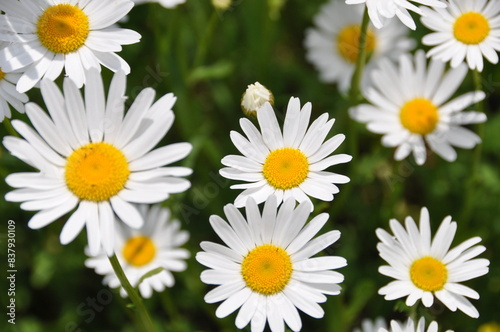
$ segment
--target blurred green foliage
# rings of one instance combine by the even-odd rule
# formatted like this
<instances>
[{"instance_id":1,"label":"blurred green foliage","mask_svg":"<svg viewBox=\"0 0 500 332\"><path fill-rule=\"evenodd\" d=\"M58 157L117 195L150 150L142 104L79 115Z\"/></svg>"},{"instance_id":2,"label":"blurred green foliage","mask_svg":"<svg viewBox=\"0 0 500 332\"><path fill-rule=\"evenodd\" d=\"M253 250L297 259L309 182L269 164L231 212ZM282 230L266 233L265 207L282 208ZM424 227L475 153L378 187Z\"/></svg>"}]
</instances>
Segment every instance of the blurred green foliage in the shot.
<instances>
[{"instance_id":1,"label":"blurred green foliage","mask_svg":"<svg viewBox=\"0 0 500 332\"><path fill-rule=\"evenodd\" d=\"M238 102L247 85L259 81L274 92L276 111L282 115L291 96L301 97L301 103L313 102L313 119L326 111L337 120L331 134L345 133L347 137L339 152L347 153L350 137L358 135L357 157L349 164L335 167L333 171L351 176L351 183L341 186L341 191L332 203L317 202L314 214L327 210L332 217L324 230L340 229L342 238L323 254L344 256L349 265L339 271L346 275L341 296L331 296L323 306L326 312L324 319L318 320L301 314L305 331L350 332L364 318L406 319L406 309L401 301L386 302L376 291L391 280L377 272L378 267L384 263L377 253L375 228L387 228L390 217L402 221L407 214L418 218L420 207L429 207L434 232L444 216L452 215L459 225L453 246L470 237L481 236L488 251L481 255L491 261L490 274L465 283L481 293L481 300L471 300L481 314L480 319L473 319L460 312L451 312L438 303L422 314L434 316L442 328L465 332L476 331L479 324L500 319L500 258L500 121L499 104L500 68L487 64L483 74L483 86L488 96L486 104L488 120L484 127L481 162L473 176L471 167L474 151L458 150L458 161L449 163L432 154L424 166L419 167L410 159L396 163L392 157L393 150L380 146L380 136L368 133L362 125L356 124L348 131L347 103L334 86L320 83L312 66L305 61L303 42L305 28L312 26L312 18L324 1L236 0L227 12L215 11L208 0L189 0L183 5L170 11L156 4L138 6L129 13L129 20L123 26L138 31L143 37L139 44L126 46L121 54L131 66L127 89L130 103L144 87L155 87L158 97L172 91L178 98L174 111L177 119L162 144L189 140L194 146L192 154L180 164L193 168L192 188L185 193L176 195L165 203L191 234L187 247L192 253L187 270L176 274L176 286L145 301L159 330L177 332L200 331L236 331L234 314L224 319L215 318L216 305L207 305L202 298L210 288L198 280L203 267L193 259L202 240L220 242L207 221L211 214L222 215L223 206L234 201L238 192L228 188L232 182L218 175L223 155L238 153L228 137L231 130L241 131L237 122L242 115ZM23 332L69 331L135 331L127 300L122 299L117 292L102 285L102 278L84 266L86 237L84 232L71 244L62 247L58 237L66 217L40 230L30 230L26 225L32 213L20 210L19 205L1 201L0 253L1 267L5 266L7 220L16 221L16 326L7 325L3 308L0 323L0 331L10 330ZM0 175L2 179L10 173L31 170L28 166L11 156L0 146ZM472 90L472 79L468 76L458 93ZM6 287L1 286L1 308L7 305ZM43 105L38 91L30 91L31 100ZM418 41L426 30L420 25L413 35ZM11 189L1 180L0 197ZM103 69L104 81L109 82L112 73ZM1 269L0 278L5 285L6 269ZM7 135L6 128L0 128L1 137ZM27 119L16 113L15 118Z\"/></svg>"}]
</instances>

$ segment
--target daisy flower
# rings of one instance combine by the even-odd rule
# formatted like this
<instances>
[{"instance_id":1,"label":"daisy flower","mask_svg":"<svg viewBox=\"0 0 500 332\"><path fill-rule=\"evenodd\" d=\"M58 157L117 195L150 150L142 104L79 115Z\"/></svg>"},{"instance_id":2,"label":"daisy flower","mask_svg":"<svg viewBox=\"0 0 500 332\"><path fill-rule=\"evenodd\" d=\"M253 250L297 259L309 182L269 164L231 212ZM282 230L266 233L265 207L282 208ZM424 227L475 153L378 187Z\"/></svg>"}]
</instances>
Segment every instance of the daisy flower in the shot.
<instances>
[{"instance_id":1,"label":"daisy flower","mask_svg":"<svg viewBox=\"0 0 500 332\"><path fill-rule=\"evenodd\" d=\"M432 240L428 210L424 206L421 210L419 229L411 216L405 219L405 228L395 219L390 220L390 226L394 236L380 228L375 231L380 241L377 246L380 255L389 265L381 266L378 271L382 274L396 279L380 289L379 294L384 295L386 300L393 300L407 296L406 301L407 306L412 306L420 299L425 307L429 307L434 303L434 296L438 299L452 311L460 310L471 317L477 318L479 313L466 297L479 299L479 294L472 289L459 283L487 274L489 263L488 259L472 259L486 250L484 246L474 246L482 240L478 236L467 240L450 250L450 246L453 240L458 224L452 220L451 216L447 216L442 222Z\"/></svg>"},{"instance_id":2,"label":"daisy flower","mask_svg":"<svg viewBox=\"0 0 500 332\"><path fill-rule=\"evenodd\" d=\"M402 323L392 320L390 330L388 330L385 328L381 328L378 332L414 332L438 332L438 324L433 320L426 331L425 326L425 318L421 317L417 324L409 317L406 324ZM445 332L453 332L452 330L448 330Z\"/></svg>"},{"instance_id":3,"label":"daisy flower","mask_svg":"<svg viewBox=\"0 0 500 332\"><path fill-rule=\"evenodd\" d=\"M246 220L234 205L228 204L223 208L229 223L214 215L210 217L210 222L215 231L228 247L212 242L202 242L201 246L204 251L197 253L196 260L211 269L202 272L201 279L204 283L218 286L206 294L205 301L210 304L223 301L216 310L216 316L220 318L227 316L239 308L235 323L240 330L250 323L252 332L263 332L267 320L272 332L285 332L285 324L293 331L299 331L302 325L298 309L315 318L323 318L324 312L319 304L327 300L325 295L336 295L340 293L341 287L337 284L343 281L343 274L331 270L347 266L346 259L336 256L312 257L338 240L341 232L334 230L312 239L328 220L328 214L323 213L315 217L306 225L310 212L310 202L303 202L295 208L295 201L289 197L278 210L276 197L272 194L264 204L262 216L254 199L248 199L246 203Z\"/></svg>"},{"instance_id":4,"label":"daisy flower","mask_svg":"<svg viewBox=\"0 0 500 332\"><path fill-rule=\"evenodd\" d=\"M316 28L311 28L306 31L304 43L307 52L306 57L319 71L320 80L327 83L337 83L340 90L345 94L349 88L359 52L359 41L361 29L362 14L362 8L358 6L348 6L344 3L332 0L322 7L314 19ZM388 58L394 61L398 59L400 54L406 53L414 47L414 41L407 36L408 29L398 21L393 20L384 27L378 30L369 25L367 36L366 47L369 57L363 76L362 85L369 84L369 73L381 58Z\"/></svg>"},{"instance_id":5,"label":"daisy flower","mask_svg":"<svg viewBox=\"0 0 500 332\"><path fill-rule=\"evenodd\" d=\"M5 195L7 201L22 202L21 209L38 212L30 219L28 226L34 230L44 227L75 209L63 227L60 237L62 245L71 242L86 225L90 254L97 254L102 244L107 254L112 256L115 221L114 213L127 225L136 229L143 225L143 218L133 203L157 203L167 199L170 193L182 192L191 186L189 181L178 177L189 175L192 169L181 167L163 167L187 156L191 150L190 143L177 143L153 149L171 127L174 117L171 109L177 99L171 93L164 96L154 103L155 91L149 88L142 90L124 117L125 74L121 72L116 73L111 84L106 103L102 79L97 70L89 70L84 100L73 81L69 79L64 80L64 96L53 81L43 80L41 84L41 93L49 111L50 117L35 103L26 104L26 112L35 129L20 120L12 120L12 125L24 139L8 136L3 141L5 147L15 156L40 171L10 174L6 179L7 184L17 189Z\"/></svg>"},{"instance_id":6,"label":"daisy flower","mask_svg":"<svg viewBox=\"0 0 500 332\"><path fill-rule=\"evenodd\" d=\"M356 328L352 331L354 332L379 332L381 328L382 329L387 329L387 325L384 319L380 317L378 317L373 321L368 319L364 319L361 324L361 330L360 328Z\"/></svg>"},{"instance_id":7,"label":"daisy flower","mask_svg":"<svg viewBox=\"0 0 500 332\"><path fill-rule=\"evenodd\" d=\"M67 76L71 78L79 88L86 82L86 72L91 68L100 69L100 64L114 71L122 70L127 73L131 70L127 63L114 52L121 51L123 45L137 43L140 39L140 35L132 30L117 28L111 26L128 13L133 6L133 2L128 0L103 1L99 0L21 0L17 1L4 1L0 2L0 9L6 13L0 16L0 39L12 43L0 51L0 66L7 71L23 70L23 74L17 84L17 91L25 92L35 86L43 77L53 81L59 76L64 68Z\"/></svg>"},{"instance_id":8,"label":"daisy flower","mask_svg":"<svg viewBox=\"0 0 500 332\"><path fill-rule=\"evenodd\" d=\"M179 247L186 243L189 237L189 233L180 229L180 221L171 219L170 210L157 205L149 206L142 204L137 207L144 220L144 225L138 229L133 229L122 224L118 224L115 234L114 250L118 260L132 286L136 287L141 278L147 273L159 268L164 270L143 280L138 287L143 298L150 298L153 291L161 292L167 287L172 287L175 283L172 271L180 272L185 270L187 265L185 261L189 256L189 251ZM120 282L113 269L105 252L101 252L98 256L88 258L85 262L86 266L94 269L96 273L104 276L103 283L114 289L121 286ZM123 297L127 296L126 291L121 287L120 292Z\"/></svg>"},{"instance_id":9,"label":"daisy flower","mask_svg":"<svg viewBox=\"0 0 500 332\"><path fill-rule=\"evenodd\" d=\"M27 95L23 93L19 93L15 88L15 85L22 74L9 72L4 72L0 66L0 122L2 122L5 117L10 118L11 116L11 110L9 106L10 105L16 109L19 113L24 113L24 103L27 103L29 99ZM4 48L6 44L0 42L0 49Z\"/></svg>"},{"instance_id":10,"label":"daisy flower","mask_svg":"<svg viewBox=\"0 0 500 332\"><path fill-rule=\"evenodd\" d=\"M180 4L182 4L186 2L186 0L132 0L135 4L136 5L147 3L154 3L152 2L158 3L164 7L167 8L173 8Z\"/></svg>"},{"instance_id":11,"label":"daisy flower","mask_svg":"<svg viewBox=\"0 0 500 332\"><path fill-rule=\"evenodd\" d=\"M374 86L366 89L364 95L373 105L365 104L360 105L350 110L351 117L359 122L367 123L367 129L375 133L383 134L382 145L389 147L396 147L394 157L397 161L405 158L412 152L417 164L421 165L425 162L427 153L424 140L433 151L449 162L456 160L456 152L452 146L470 149L482 141L477 135L460 125L479 123L486 121L486 114L477 112L462 112L465 108L485 98L485 93L481 91L469 92L448 102L467 74L467 68L464 64L445 73L445 63L438 60L432 60L427 68L424 51L418 51L413 59L407 55L400 57L399 68L387 61L381 62L379 67L371 73Z\"/></svg>"},{"instance_id":12,"label":"daisy flower","mask_svg":"<svg viewBox=\"0 0 500 332\"><path fill-rule=\"evenodd\" d=\"M289 102L284 122L283 135L272 107L268 102L256 113L261 132L246 118L240 119L240 124L248 139L233 130L230 135L232 142L244 156L230 155L223 158L221 162L227 167L220 170L220 174L228 179L241 180L249 183L233 185L231 189L246 189L235 199L235 206L240 207L244 206L247 199L251 196L258 204L264 201L272 194L276 195L278 204L289 197L293 197L297 202L310 201L308 195L326 201L333 201L333 194L340 192L335 183L349 183L349 178L343 175L324 171L328 167L341 163L349 162L353 157L345 154L331 155L345 139L344 134L338 134L328 140L324 141L334 123L334 119L328 120L328 114L324 113L308 127L312 108L311 103L307 103L301 108L299 99L292 97Z\"/></svg>"},{"instance_id":13,"label":"daisy flower","mask_svg":"<svg viewBox=\"0 0 500 332\"><path fill-rule=\"evenodd\" d=\"M396 16L407 26L413 30L415 30L416 26L408 10L410 10L420 15L424 15L421 9L415 6L412 2L429 6L436 8L446 8L446 4L442 1L438 0L347 0L345 1L348 5L365 3L368 10L369 17L374 26L379 29L383 27L386 24L387 20Z\"/></svg>"},{"instance_id":14,"label":"daisy flower","mask_svg":"<svg viewBox=\"0 0 500 332\"><path fill-rule=\"evenodd\" d=\"M470 69L482 71L484 66L483 61L483 55L490 63L497 64L499 59L496 52L500 50L500 0L456 0L448 2L448 8L432 10L428 8L421 8L426 15L421 18L422 23L434 32L423 37L422 44L434 46L426 55L446 62L451 60L451 66L456 67L466 60Z\"/></svg>"}]
</instances>

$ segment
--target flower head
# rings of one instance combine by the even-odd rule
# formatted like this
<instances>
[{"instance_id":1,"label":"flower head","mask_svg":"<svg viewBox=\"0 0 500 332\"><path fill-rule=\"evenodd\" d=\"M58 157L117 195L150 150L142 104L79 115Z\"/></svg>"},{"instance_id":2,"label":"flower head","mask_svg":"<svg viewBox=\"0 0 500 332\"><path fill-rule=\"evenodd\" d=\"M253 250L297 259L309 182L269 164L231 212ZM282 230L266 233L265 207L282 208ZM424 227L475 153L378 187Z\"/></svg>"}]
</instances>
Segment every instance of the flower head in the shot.
<instances>
[{"instance_id":1,"label":"flower head","mask_svg":"<svg viewBox=\"0 0 500 332\"><path fill-rule=\"evenodd\" d=\"M245 92L242 97L241 104L242 109L245 114L253 116L256 116L258 110L268 101L271 105L274 103L274 97L271 91L257 81L253 84L249 84Z\"/></svg>"},{"instance_id":2,"label":"flower head","mask_svg":"<svg viewBox=\"0 0 500 332\"><path fill-rule=\"evenodd\" d=\"M6 183L17 189L5 194L6 201L22 202L21 209L37 212L27 225L34 230L44 227L76 208L64 226L60 236L61 243L66 244L72 241L86 225L90 254L97 254L102 244L107 254L112 255L115 223L115 214L131 228L140 228L143 224L143 217L132 203L156 203L167 199L170 194L184 191L191 186L189 181L178 177L189 175L192 169L181 167L163 167L187 156L191 150L190 143L178 143L154 149L172 125L174 117L171 109L177 99L171 93L164 96L153 104L155 93L151 88L144 89L137 97L125 116L124 113L125 74L121 72L115 74L109 90L107 102L105 101L103 83L97 69L88 72L89 83L86 87L84 100L71 79L64 80L64 96L53 81L42 80L41 91L49 112L50 117L35 103L26 104L26 112L35 129L18 120L12 121L12 125L24 139L8 136L3 141L5 147L15 156L40 171L37 172L15 173L6 177Z\"/></svg>"},{"instance_id":3,"label":"flower head","mask_svg":"<svg viewBox=\"0 0 500 332\"><path fill-rule=\"evenodd\" d=\"M416 26L408 10L413 11L420 15L423 15L421 8L416 7L412 2L421 4L435 8L445 8L446 4L442 1L438 0L346 0L346 4L358 4L365 3L367 8L370 19L374 26L379 29L383 27L388 20L396 16L407 26L415 31Z\"/></svg>"},{"instance_id":4,"label":"flower head","mask_svg":"<svg viewBox=\"0 0 500 332\"><path fill-rule=\"evenodd\" d=\"M223 158L221 163L228 167L220 169L220 174L226 178L248 182L244 184L232 185L232 189L246 189L235 199L235 206L240 207L244 206L247 199L252 196L258 204L264 201L272 194L276 195L278 204L288 197L293 197L297 202L309 201L308 195L322 200L329 201L333 200L333 195L340 191L335 184L349 182L349 178L343 175L324 171L328 167L341 163L349 162L353 157L345 154L331 155L345 139L344 135L338 134L323 143L334 123L334 119L328 121L328 113L323 114L308 127L311 113L311 104L307 103L301 108L299 98L290 98L282 132L273 109L268 102L257 112L257 118L260 126L261 132L247 119L241 118L240 124L248 139L236 132L231 132L231 139L243 156L230 155Z\"/></svg>"},{"instance_id":5,"label":"flower head","mask_svg":"<svg viewBox=\"0 0 500 332\"><path fill-rule=\"evenodd\" d=\"M100 69L100 64L114 71L122 70L127 73L131 70L127 63L114 53L122 50L122 46L139 42L140 35L132 30L117 28L111 26L126 15L133 6L133 2L129 0L103 1L99 0L77 0L68 2L67 0L41 0L32 5L32 0L22 0L18 1L1 1L0 10L4 11L5 15L0 16L0 40L12 42L0 51L0 66L7 71L23 71L22 75L17 83L18 92L24 92L32 88L43 78L54 80L59 76L64 68L68 76L80 87L86 82L87 73L90 68Z\"/></svg>"},{"instance_id":6,"label":"flower head","mask_svg":"<svg viewBox=\"0 0 500 332\"><path fill-rule=\"evenodd\" d=\"M341 289L338 283L343 282L343 275L333 270L347 265L346 259L336 256L312 257L339 239L341 232L334 230L313 239L314 235L321 229L328 219L328 214L324 213L315 217L306 225L310 212L309 202L303 202L297 208L293 199L287 199L278 210L276 196L269 197L264 206L262 214L254 200L250 198L246 203L246 218L231 204L226 205L224 209L229 224L218 216L211 216L210 224L228 247L210 242L201 242L203 251L195 255L198 262L210 268L202 272L201 279L204 283L219 285L205 295L205 302L212 303L223 301L216 311L216 316L220 318L228 315L240 308L236 321L236 326L241 329L251 322L251 329L255 332L263 331L267 320L272 332L284 332L284 322L294 331L300 331L302 323L297 308L314 318L321 318L325 313L318 303L326 302L326 295L338 295Z\"/></svg>"},{"instance_id":7,"label":"flower head","mask_svg":"<svg viewBox=\"0 0 500 332\"><path fill-rule=\"evenodd\" d=\"M445 217L432 240L428 210L424 207L421 211L419 229L411 217L405 218L405 228L395 219L390 220L390 226L394 236L382 229L377 229L376 234L381 241L377 246L380 255L389 265L381 266L378 271L382 274L396 279L380 289L379 294L384 295L386 300L392 300L407 296L406 305L413 306L420 299L426 308L432 305L435 297L453 311L459 310L476 319L479 315L477 309L471 304L467 298L479 299L479 294L472 289L459 283L488 273L489 260L485 259L472 259L485 251L485 246L474 246L482 240L478 236L467 240L450 250L457 226L457 222L452 222L451 216Z\"/></svg>"},{"instance_id":8,"label":"flower head","mask_svg":"<svg viewBox=\"0 0 500 332\"><path fill-rule=\"evenodd\" d=\"M451 61L451 66L456 67L466 61L470 69L484 70L483 55L490 63L497 64L499 59L497 53L500 49L500 43L498 39L500 32L500 1L496 0L489 1L485 0L452 0L447 2L449 6L445 9L437 9L421 8L425 16L421 18L422 23L434 32L423 37L422 42L426 45L434 46L426 55L442 61Z\"/></svg>"},{"instance_id":9,"label":"flower head","mask_svg":"<svg viewBox=\"0 0 500 332\"><path fill-rule=\"evenodd\" d=\"M361 31L362 8L358 6L349 6L344 3L332 0L322 6L314 20L316 28L307 29L304 43L307 53L306 58L318 69L321 81L329 83L337 83L340 89L344 94L349 89L359 51L359 39ZM364 71L362 85L369 84L369 74L381 59L388 58L394 61L398 59L400 54L407 53L414 45L414 41L407 37L408 29L395 19L380 29L375 29L370 24L368 28L366 49L369 56L367 64Z\"/></svg>"},{"instance_id":10,"label":"flower head","mask_svg":"<svg viewBox=\"0 0 500 332\"><path fill-rule=\"evenodd\" d=\"M361 328L356 328L352 331L354 332L379 332L381 328L382 329L387 329L387 325L385 320L383 318L379 317L374 320L364 319L361 324Z\"/></svg>"},{"instance_id":11,"label":"flower head","mask_svg":"<svg viewBox=\"0 0 500 332\"><path fill-rule=\"evenodd\" d=\"M409 56L400 56L399 69L387 61L383 61L377 70L372 71L372 79L374 86L365 90L365 97L373 105L363 104L350 110L351 117L360 122L367 123L367 129L375 133L383 134L382 145L390 147L397 147L394 156L396 160L401 160L407 157L412 152L417 164L421 165L425 162L427 155L424 140L433 151L448 161L455 161L457 152L451 146L471 149L482 140L468 129L461 126L486 121L486 114L477 112L463 112L465 108L483 99L485 95L483 91L470 92L449 101L450 97L455 93L467 73L467 67L463 65L444 73L445 64L438 60L432 60L427 68L424 52L419 50L413 59Z\"/></svg>"},{"instance_id":12,"label":"flower head","mask_svg":"<svg viewBox=\"0 0 500 332\"><path fill-rule=\"evenodd\" d=\"M142 204L138 206L139 213L144 217L144 225L138 229L133 229L122 224L118 224L115 232L114 251L127 278L132 286L136 287L141 278L147 273L161 267L162 271L143 280L138 287L141 294L145 299L151 297L153 290L161 292L167 287L172 287L175 283L172 271L180 272L186 269L185 259L189 258L189 253L186 249L180 248L189 238L189 232L180 230L180 221L171 219L170 211L158 205L149 206ZM104 283L113 288L120 287L120 282L113 269L105 252L101 251L97 256L92 256L84 262L87 267L95 269L96 273L104 276ZM122 287L120 291L123 297L127 295L125 291Z\"/></svg>"},{"instance_id":13,"label":"flower head","mask_svg":"<svg viewBox=\"0 0 500 332\"><path fill-rule=\"evenodd\" d=\"M438 324L433 320L426 331L425 326L425 318L421 317L416 325L410 317L405 324L392 320L390 330L383 328L379 329L378 332L434 332L438 332ZM452 332L454 331L448 330L445 332Z\"/></svg>"}]
</instances>

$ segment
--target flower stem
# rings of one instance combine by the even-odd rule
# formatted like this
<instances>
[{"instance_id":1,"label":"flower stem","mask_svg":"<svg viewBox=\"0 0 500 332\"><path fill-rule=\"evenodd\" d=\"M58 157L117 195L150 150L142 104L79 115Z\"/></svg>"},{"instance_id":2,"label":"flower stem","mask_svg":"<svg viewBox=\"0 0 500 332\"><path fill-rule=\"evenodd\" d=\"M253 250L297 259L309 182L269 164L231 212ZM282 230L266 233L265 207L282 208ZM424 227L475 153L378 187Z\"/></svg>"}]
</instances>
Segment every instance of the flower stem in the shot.
<instances>
[{"instance_id":1,"label":"flower stem","mask_svg":"<svg viewBox=\"0 0 500 332\"><path fill-rule=\"evenodd\" d=\"M218 12L214 10L206 26L205 32L202 37L198 44L198 47L195 58L193 68L197 68L203 64L210 45L211 40L218 22L219 20Z\"/></svg>"},{"instance_id":2,"label":"flower stem","mask_svg":"<svg viewBox=\"0 0 500 332\"><path fill-rule=\"evenodd\" d=\"M473 159L471 165L470 177L466 185L463 206L459 220L462 224L466 223L470 219L473 209L474 197L477 190L478 175L482 156L482 144L478 144L473 152ZM482 91L482 80L481 73L477 70L473 70L473 80L475 91ZM477 133L482 141L484 134L484 123L479 123L477 126ZM484 101L479 101L476 105L476 111L483 113L484 111Z\"/></svg>"},{"instance_id":3,"label":"flower stem","mask_svg":"<svg viewBox=\"0 0 500 332\"><path fill-rule=\"evenodd\" d=\"M351 86L349 94L349 100L352 107L359 104L362 99L360 91L361 81L363 73L367 58L366 44L367 36L369 21L368 10L366 6L365 7L362 22L359 43L359 48L358 55L354 72L351 81Z\"/></svg>"},{"instance_id":4,"label":"flower stem","mask_svg":"<svg viewBox=\"0 0 500 332\"><path fill-rule=\"evenodd\" d=\"M111 264L115 273L120 281L121 285L125 289L135 308L139 322L141 323L142 327L141 331L148 332L155 332L156 330L153 325L152 321L147 310L144 305L141 298L136 291L127 278L115 254L114 256L108 257Z\"/></svg>"}]
</instances>

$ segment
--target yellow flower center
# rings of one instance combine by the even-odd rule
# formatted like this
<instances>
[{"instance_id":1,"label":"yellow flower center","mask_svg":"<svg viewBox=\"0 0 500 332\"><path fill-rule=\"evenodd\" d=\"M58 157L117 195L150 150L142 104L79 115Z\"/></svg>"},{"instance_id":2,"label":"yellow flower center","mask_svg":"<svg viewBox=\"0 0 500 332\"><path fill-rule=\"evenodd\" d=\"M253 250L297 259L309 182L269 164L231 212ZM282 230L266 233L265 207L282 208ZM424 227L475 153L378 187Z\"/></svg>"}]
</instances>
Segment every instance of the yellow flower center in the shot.
<instances>
[{"instance_id":1,"label":"yellow flower center","mask_svg":"<svg viewBox=\"0 0 500 332\"><path fill-rule=\"evenodd\" d=\"M473 45L481 43L490 33L490 25L488 21L482 14L475 12L470 12L463 14L459 17L456 20L453 27L453 32L456 39L464 44Z\"/></svg>"},{"instance_id":2,"label":"yellow flower center","mask_svg":"<svg viewBox=\"0 0 500 332\"><path fill-rule=\"evenodd\" d=\"M429 256L427 256L414 261L410 269L410 276L413 283L419 288L425 291L437 291L442 289L445 284L447 280L448 275L447 268L445 264L438 260Z\"/></svg>"},{"instance_id":3,"label":"yellow flower center","mask_svg":"<svg viewBox=\"0 0 500 332\"><path fill-rule=\"evenodd\" d=\"M337 40L337 47L338 51L342 57L347 61L354 64L357 60L359 52L359 42L361 33L361 29L360 25L351 25L343 28L338 35ZM374 51L376 44L376 38L374 33L368 28L366 38L366 50L368 55Z\"/></svg>"},{"instance_id":4,"label":"yellow flower center","mask_svg":"<svg viewBox=\"0 0 500 332\"><path fill-rule=\"evenodd\" d=\"M77 196L82 200L97 201L105 201L115 195L123 189L130 173L127 160L121 151L109 144L100 142L101 143L90 143L77 149L68 157L65 169L65 178L68 188Z\"/></svg>"},{"instance_id":5,"label":"yellow flower center","mask_svg":"<svg viewBox=\"0 0 500 332\"><path fill-rule=\"evenodd\" d=\"M4 79L6 75L7 74L3 72L0 66L0 81Z\"/></svg>"},{"instance_id":6,"label":"yellow flower center","mask_svg":"<svg viewBox=\"0 0 500 332\"><path fill-rule=\"evenodd\" d=\"M151 262L154 258L156 254L156 249L155 245L151 239L147 237L143 236L136 236L127 240L123 248L123 256L127 263L134 266L138 267L143 266Z\"/></svg>"},{"instance_id":7,"label":"yellow flower center","mask_svg":"<svg viewBox=\"0 0 500 332\"><path fill-rule=\"evenodd\" d=\"M246 285L253 291L266 295L271 295L282 291L291 279L292 269L292 265L291 258L285 250L279 247L269 244L259 246L251 250L243 260L241 267L241 272Z\"/></svg>"},{"instance_id":8,"label":"yellow flower center","mask_svg":"<svg viewBox=\"0 0 500 332\"><path fill-rule=\"evenodd\" d=\"M482 324L477 331L478 332L500 332L500 324L498 324L494 322L489 322L491 323Z\"/></svg>"},{"instance_id":9,"label":"yellow flower center","mask_svg":"<svg viewBox=\"0 0 500 332\"><path fill-rule=\"evenodd\" d=\"M299 185L307 178L309 170L309 164L307 158L300 150L292 148L283 148L272 151L266 158L263 168L263 175L270 185L277 189L281 189L283 190L290 189Z\"/></svg>"},{"instance_id":10,"label":"yellow flower center","mask_svg":"<svg viewBox=\"0 0 500 332\"><path fill-rule=\"evenodd\" d=\"M414 133L424 135L431 133L435 128L439 119L438 108L430 101L424 98L416 98L404 104L400 112L400 119L403 126L411 132Z\"/></svg>"},{"instance_id":11,"label":"yellow flower center","mask_svg":"<svg viewBox=\"0 0 500 332\"><path fill-rule=\"evenodd\" d=\"M37 24L37 32L40 42L49 50L55 53L70 53L75 51L84 45L89 33L89 18L81 9L75 6L67 4L59 4L47 8L40 17Z\"/></svg>"}]
</instances>

